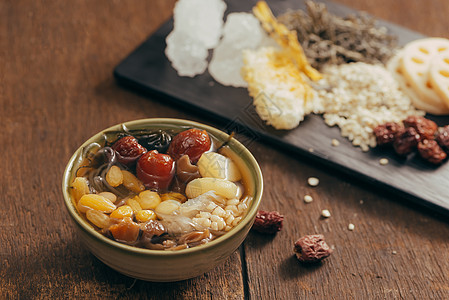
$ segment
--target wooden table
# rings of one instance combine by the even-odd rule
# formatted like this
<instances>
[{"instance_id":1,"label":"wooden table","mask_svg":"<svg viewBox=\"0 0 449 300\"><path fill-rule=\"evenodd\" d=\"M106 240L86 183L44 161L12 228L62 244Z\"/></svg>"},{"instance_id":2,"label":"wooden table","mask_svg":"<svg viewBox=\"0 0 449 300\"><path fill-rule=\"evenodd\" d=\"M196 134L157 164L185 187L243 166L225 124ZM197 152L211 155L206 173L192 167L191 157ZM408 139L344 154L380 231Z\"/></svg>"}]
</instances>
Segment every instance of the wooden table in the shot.
<instances>
[{"instance_id":1,"label":"wooden table","mask_svg":"<svg viewBox=\"0 0 449 300\"><path fill-rule=\"evenodd\" d=\"M116 123L148 117L171 117L191 119L204 122L195 115L117 86L112 76L113 67L171 16L174 0L130 1L42 1L18 0L0 2L1 35L0 44L0 119L2 123L0 151L4 160L0 178L0 299L98 298L211 299L310 299L314 298L331 299L449 299L449 226L447 220L384 191L380 191L355 180L258 142L249 146L260 163L265 179L265 190L262 209L281 211L285 216L285 229L274 237L250 233L243 246L222 265L198 278L176 283L150 283L125 277L101 263L80 244L63 203L60 184L65 164L78 146L93 134ZM428 35L449 37L449 2L445 0L339 0L339 2ZM293 242L303 234L323 233L335 253L320 266L304 267L297 262L292 252ZM319 177L320 185L314 188L307 186L306 179L311 176ZM329 209L333 216L328 219L320 219L321 209ZM301 198L310 193L315 200L306 205ZM355 231L348 231L348 223L355 223Z\"/></svg>"}]
</instances>

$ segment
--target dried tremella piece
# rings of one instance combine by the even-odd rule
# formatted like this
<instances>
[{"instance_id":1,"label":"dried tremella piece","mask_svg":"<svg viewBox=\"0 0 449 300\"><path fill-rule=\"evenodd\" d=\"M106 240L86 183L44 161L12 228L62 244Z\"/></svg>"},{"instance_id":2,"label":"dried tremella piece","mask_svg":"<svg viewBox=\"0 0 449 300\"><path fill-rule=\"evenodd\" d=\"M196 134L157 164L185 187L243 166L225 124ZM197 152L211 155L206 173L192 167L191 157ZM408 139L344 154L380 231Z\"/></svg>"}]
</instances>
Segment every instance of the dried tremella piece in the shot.
<instances>
[{"instance_id":1,"label":"dried tremella piece","mask_svg":"<svg viewBox=\"0 0 449 300\"><path fill-rule=\"evenodd\" d=\"M317 263L331 255L333 251L327 244L324 240L324 236L320 234L315 235L308 235L304 236L295 242L294 247L294 251L298 260L304 263Z\"/></svg>"},{"instance_id":2,"label":"dried tremella piece","mask_svg":"<svg viewBox=\"0 0 449 300\"><path fill-rule=\"evenodd\" d=\"M239 71L243 67L242 50L247 49L256 49L266 37L261 27L259 22L255 16L249 13L240 12L228 14L223 30L224 34L219 44L214 50L213 55L208 68L210 75L219 82L224 85L230 85L236 87L246 87L247 83L243 79Z\"/></svg>"},{"instance_id":3,"label":"dried tremella piece","mask_svg":"<svg viewBox=\"0 0 449 300\"><path fill-rule=\"evenodd\" d=\"M418 151L422 158L434 164L438 164L442 163L442 161L446 159L447 155L435 140L428 140L426 139L418 143Z\"/></svg>"},{"instance_id":4,"label":"dried tremella piece","mask_svg":"<svg viewBox=\"0 0 449 300\"><path fill-rule=\"evenodd\" d=\"M261 210L257 213L252 229L262 233L265 233L272 234L282 230L284 216L280 214L276 211L263 211Z\"/></svg>"},{"instance_id":5,"label":"dried tremella piece","mask_svg":"<svg viewBox=\"0 0 449 300\"><path fill-rule=\"evenodd\" d=\"M221 0L181 0L176 3L174 10L174 30L167 36L166 41L167 46L165 52L173 67L177 72L179 76L184 76L193 77L198 74L202 74L206 70L207 66L208 49L214 48L219 42L222 31L223 19L223 15L227 5Z\"/></svg>"},{"instance_id":6,"label":"dried tremella piece","mask_svg":"<svg viewBox=\"0 0 449 300\"><path fill-rule=\"evenodd\" d=\"M394 140L397 132L404 127L402 125L395 122L387 122L387 123L379 125L378 126L374 128L373 132L376 138L377 144L378 145L385 145L393 143Z\"/></svg>"}]
</instances>

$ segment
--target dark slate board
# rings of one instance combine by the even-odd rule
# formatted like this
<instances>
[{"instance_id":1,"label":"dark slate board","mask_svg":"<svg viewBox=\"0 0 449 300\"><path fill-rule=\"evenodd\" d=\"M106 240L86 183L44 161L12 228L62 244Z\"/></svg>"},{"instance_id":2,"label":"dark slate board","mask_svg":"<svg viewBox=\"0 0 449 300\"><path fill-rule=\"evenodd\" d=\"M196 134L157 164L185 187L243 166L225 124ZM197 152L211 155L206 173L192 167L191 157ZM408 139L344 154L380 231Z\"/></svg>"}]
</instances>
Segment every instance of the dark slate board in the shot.
<instances>
[{"instance_id":1,"label":"dark slate board","mask_svg":"<svg viewBox=\"0 0 449 300\"><path fill-rule=\"evenodd\" d=\"M366 153L352 146L350 142L340 136L339 129L326 126L320 115L310 115L295 129L288 131L277 131L262 123L251 105L252 101L245 88L225 87L215 82L207 72L193 78L179 77L165 56L165 38L174 26L172 20L165 24L117 66L113 74L119 83L136 90L159 95L165 101L200 114L221 124L226 124L220 129L237 131L245 134L242 143L247 144L254 140L261 139L298 154L303 158L315 160L374 185L392 190L413 201L436 210L443 214L449 214L449 163L436 167L430 165L416 156L409 157L405 160L400 158L390 151L373 149ZM380 24L387 26L393 34L398 35L400 45L424 36L393 24L380 21ZM305 8L302 1L285 0L268 1L275 15L290 9ZM256 1L228 0L226 13L238 11L250 11ZM343 16L357 12L346 7L329 2L322 1L327 4L330 12ZM430 117L440 125L449 124L449 117ZM379 159L383 157L389 158L390 163L385 166L379 165ZM331 143L332 138L340 140L340 146L332 148Z\"/></svg>"}]
</instances>

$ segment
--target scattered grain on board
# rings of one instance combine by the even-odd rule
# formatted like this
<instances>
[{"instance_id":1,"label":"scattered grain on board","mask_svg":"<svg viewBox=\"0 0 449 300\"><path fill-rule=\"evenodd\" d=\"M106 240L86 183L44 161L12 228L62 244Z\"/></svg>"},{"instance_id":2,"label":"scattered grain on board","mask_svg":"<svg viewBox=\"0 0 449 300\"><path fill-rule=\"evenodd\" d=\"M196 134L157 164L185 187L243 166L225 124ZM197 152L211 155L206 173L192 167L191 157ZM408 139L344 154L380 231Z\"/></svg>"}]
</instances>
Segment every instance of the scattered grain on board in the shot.
<instances>
[{"instance_id":1,"label":"scattered grain on board","mask_svg":"<svg viewBox=\"0 0 449 300\"><path fill-rule=\"evenodd\" d=\"M379 160L379 164L382 165L387 165L389 162L390 161L386 158L382 158Z\"/></svg>"},{"instance_id":2,"label":"scattered grain on board","mask_svg":"<svg viewBox=\"0 0 449 300\"><path fill-rule=\"evenodd\" d=\"M308 180L308 184L313 187L317 186L319 183L319 179L315 177L309 177Z\"/></svg>"},{"instance_id":3,"label":"scattered grain on board","mask_svg":"<svg viewBox=\"0 0 449 300\"><path fill-rule=\"evenodd\" d=\"M308 195L305 195L304 198L304 202L307 203L311 203L313 200L312 196Z\"/></svg>"},{"instance_id":4,"label":"scattered grain on board","mask_svg":"<svg viewBox=\"0 0 449 300\"><path fill-rule=\"evenodd\" d=\"M349 231L353 231L355 229L355 225L351 223L348 225L348 229Z\"/></svg>"},{"instance_id":5,"label":"scattered grain on board","mask_svg":"<svg viewBox=\"0 0 449 300\"><path fill-rule=\"evenodd\" d=\"M325 209L321 211L321 216L325 218L329 218L331 215L330 211L326 209Z\"/></svg>"},{"instance_id":6,"label":"scattered grain on board","mask_svg":"<svg viewBox=\"0 0 449 300\"><path fill-rule=\"evenodd\" d=\"M332 145L332 146L336 147L340 145L340 142L336 139L332 139L331 143Z\"/></svg>"}]
</instances>

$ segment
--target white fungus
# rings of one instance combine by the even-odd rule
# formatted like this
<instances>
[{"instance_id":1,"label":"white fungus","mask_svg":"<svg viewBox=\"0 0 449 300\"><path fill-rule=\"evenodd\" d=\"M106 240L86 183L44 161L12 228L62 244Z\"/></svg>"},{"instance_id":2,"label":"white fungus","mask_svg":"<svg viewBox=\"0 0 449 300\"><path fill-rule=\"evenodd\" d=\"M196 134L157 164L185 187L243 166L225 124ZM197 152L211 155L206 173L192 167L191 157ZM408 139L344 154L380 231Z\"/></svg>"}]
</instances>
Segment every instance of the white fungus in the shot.
<instances>
[{"instance_id":1,"label":"white fungus","mask_svg":"<svg viewBox=\"0 0 449 300\"><path fill-rule=\"evenodd\" d=\"M207 63L208 49L214 48L218 43L221 35L223 23L223 15L227 5L221 0L179 0L176 4L174 10L174 29L166 38L167 46L165 52L167 58L171 61L173 68L177 70L178 75L192 77L205 71L207 67Z\"/></svg>"},{"instance_id":2,"label":"white fungus","mask_svg":"<svg viewBox=\"0 0 449 300\"><path fill-rule=\"evenodd\" d=\"M208 68L209 72L214 79L224 85L230 85L236 87L246 87L247 85L240 74L240 71L243 66L242 54L242 50L247 49L252 49L257 48L264 39L265 34L257 18L253 15L249 13L232 13L228 15L223 31L223 37L218 46L214 49L213 56Z\"/></svg>"},{"instance_id":3,"label":"white fungus","mask_svg":"<svg viewBox=\"0 0 449 300\"><path fill-rule=\"evenodd\" d=\"M207 61L208 51L203 45L191 37L180 32L173 31L173 32L169 34L166 40L167 43L166 54L172 64L173 68L177 70L179 76L185 76L192 77L205 71L207 67Z\"/></svg>"}]
</instances>

